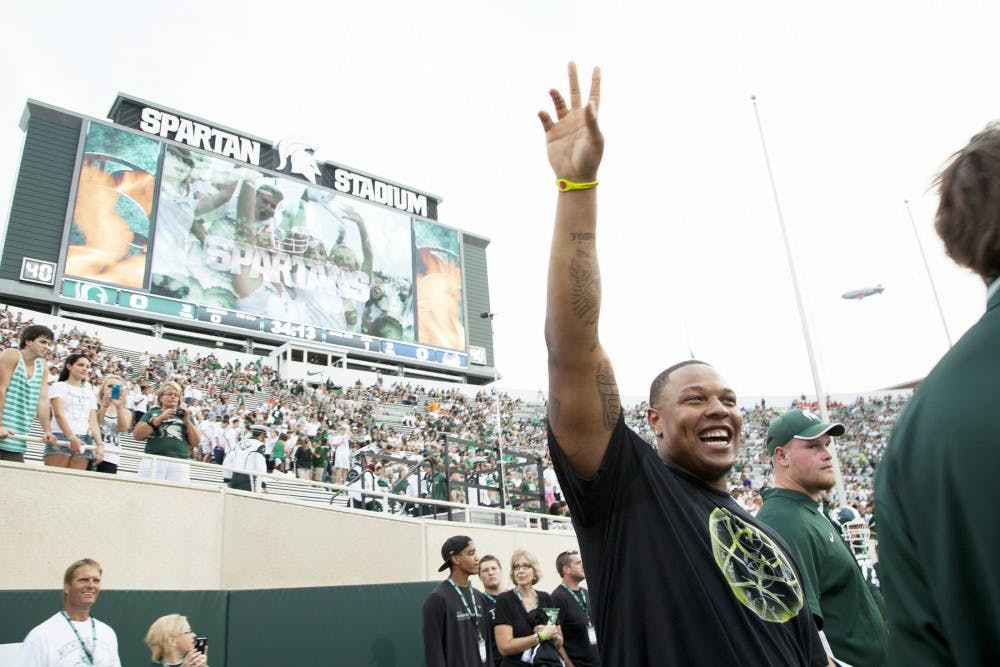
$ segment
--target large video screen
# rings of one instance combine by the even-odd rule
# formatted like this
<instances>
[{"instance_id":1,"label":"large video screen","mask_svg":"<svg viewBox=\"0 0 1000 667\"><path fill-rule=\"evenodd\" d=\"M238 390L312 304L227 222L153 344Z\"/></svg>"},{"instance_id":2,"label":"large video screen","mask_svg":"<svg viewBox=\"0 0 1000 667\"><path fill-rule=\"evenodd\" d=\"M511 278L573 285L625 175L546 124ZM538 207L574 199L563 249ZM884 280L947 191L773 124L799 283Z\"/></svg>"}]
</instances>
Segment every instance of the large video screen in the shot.
<instances>
[{"instance_id":1,"label":"large video screen","mask_svg":"<svg viewBox=\"0 0 1000 667\"><path fill-rule=\"evenodd\" d=\"M70 276L139 288L144 286L148 247L151 229L151 212L161 148L160 142L135 134L124 132L108 126L92 123L88 128L78 181L77 196L71 220L64 272Z\"/></svg>"},{"instance_id":2,"label":"large video screen","mask_svg":"<svg viewBox=\"0 0 1000 667\"><path fill-rule=\"evenodd\" d=\"M149 294L198 307L194 312L244 313L261 320L261 329L311 339L364 336L402 343L387 350L409 349L405 344L437 346L454 350L466 350L460 235L456 230L299 180L276 176L233 162L93 122L88 129L64 272L87 285L92 281L141 290ZM454 364L454 356L438 355L438 362Z\"/></svg>"}]
</instances>

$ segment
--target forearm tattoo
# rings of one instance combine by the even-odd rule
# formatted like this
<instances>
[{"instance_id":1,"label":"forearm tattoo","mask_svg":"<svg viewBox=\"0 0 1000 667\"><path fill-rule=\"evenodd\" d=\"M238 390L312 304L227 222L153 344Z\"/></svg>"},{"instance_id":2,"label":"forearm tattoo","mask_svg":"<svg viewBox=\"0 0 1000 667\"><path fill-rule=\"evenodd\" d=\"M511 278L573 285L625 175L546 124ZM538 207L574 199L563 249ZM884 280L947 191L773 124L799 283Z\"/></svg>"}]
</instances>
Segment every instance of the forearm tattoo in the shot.
<instances>
[{"instance_id":1,"label":"forearm tattoo","mask_svg":"<svg viewBox=\"0 0 1000 667\"><path fill-rule=\"evenodd\" d=\"M606 429L610 431L614 429L621 411L621 404L619 392L611 364L605 361L599 367L596 375L597 387L601 400L603 422Z\"/></svg>"},{"instance_id":2,"label":"forearm tattoo","mask_svg":"<svg viewBox=\"0 0 1000 667\"><path fill-rule=\"evenodd\" d=\"M592 244L579 244L569 267L571 307L575 316L588 326L596 326L598 321L600 300L600 278L595 249ZM573 233L573 238L585 235Z\"/></svg>"}]
</instances>

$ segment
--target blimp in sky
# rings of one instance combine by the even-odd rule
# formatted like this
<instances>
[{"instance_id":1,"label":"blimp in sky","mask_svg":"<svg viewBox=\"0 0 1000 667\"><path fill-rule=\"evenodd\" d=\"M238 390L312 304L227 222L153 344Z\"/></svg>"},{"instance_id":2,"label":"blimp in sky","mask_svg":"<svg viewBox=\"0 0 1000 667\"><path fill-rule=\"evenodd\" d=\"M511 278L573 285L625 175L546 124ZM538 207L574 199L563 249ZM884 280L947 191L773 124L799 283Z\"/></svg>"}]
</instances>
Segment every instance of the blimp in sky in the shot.
<instances>
[{"instance_id":1,"label":"blimp in sky","mask_svg":"<svg viewBox=\"0 0 1000 667\"><path fill-rule=\"evenodd\" d=\"M884 292L884 287L880 284L873 287L852 290L847 292L842 295L842 299L855 300L860 300Z\"/></svg>"}]
</instances>

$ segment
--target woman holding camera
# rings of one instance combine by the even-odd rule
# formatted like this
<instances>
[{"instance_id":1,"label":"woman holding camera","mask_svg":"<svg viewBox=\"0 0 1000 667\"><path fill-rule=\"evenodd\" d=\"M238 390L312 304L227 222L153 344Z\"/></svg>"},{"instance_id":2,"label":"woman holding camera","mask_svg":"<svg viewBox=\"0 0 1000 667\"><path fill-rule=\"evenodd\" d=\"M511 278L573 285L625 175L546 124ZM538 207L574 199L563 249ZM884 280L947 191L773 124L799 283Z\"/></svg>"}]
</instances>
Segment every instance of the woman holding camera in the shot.
<instances>
[{"instance_id":1,"label":"woman holding camera","mask_svg":"<svg viewBox=\"0 0 1000 667\"><path fill-rule=\"evenodd\" d=\"M151 651L153 664L165 667L208 667L207 658L207 645L199 642L187 618L177 613L159 617L150 627L144 640Z\"/></svg>"},{"instance_id":2,"label":"woman holding camera","mask_svg":"<svg viewBox=\"0 0 1000 667\"><path fill-rule=\"evenodd\" d=\"M181 405L183 390L177 382L169 381L163 383L156 393L157 406L147 411L135 428L133 434L134 440L146 442L145 453L176 459L188 460L194 457L200 443L200 434L196 426L191 422L189 414ZM185 482L190 480L190 467L186 464L147 459L142 461L138 473L140 477Z\"/></svg>"}]
</instances>

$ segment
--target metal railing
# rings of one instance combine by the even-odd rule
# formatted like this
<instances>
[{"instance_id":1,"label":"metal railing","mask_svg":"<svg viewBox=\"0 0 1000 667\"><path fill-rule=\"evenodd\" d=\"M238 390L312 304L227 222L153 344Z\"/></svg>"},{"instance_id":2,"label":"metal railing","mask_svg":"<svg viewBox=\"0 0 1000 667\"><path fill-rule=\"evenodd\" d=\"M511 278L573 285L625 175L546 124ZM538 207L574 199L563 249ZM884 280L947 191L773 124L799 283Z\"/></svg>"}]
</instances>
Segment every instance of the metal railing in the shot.
<instances>
[{"instance_id":1,"label":"metal railing","mask_svg":"<svg viewBox=\"0 0 1000 667\"><path fill-rule=\"evenodd\" d=\"M482 525L492 525L543 530L572 530L571 520L567 517L423 498L374 489L363 489L357 484L339 484L301 479L287 473L264 473L190 459L180 459L149 454L129 448L104 445L104 452L119 455L118 471L127 478L161 482L165 480L139 475L142 461L149 461L151 471L165 464L188 466L190 480L186 482L166 482L183 486L223 488L228 492L301 502L324 507L386 514L400 518L427 519ZM39 437L18 435L17 439L28 443L25 461L41 461L45 442ZM227 479L234 473L248 475L253 492L227 488Z\"/></svg>"}]
</instances>

